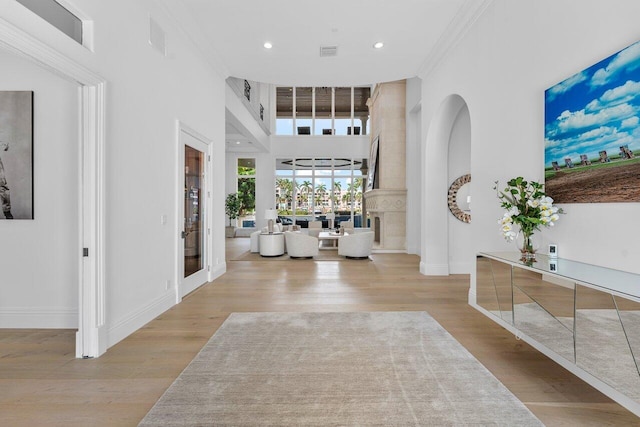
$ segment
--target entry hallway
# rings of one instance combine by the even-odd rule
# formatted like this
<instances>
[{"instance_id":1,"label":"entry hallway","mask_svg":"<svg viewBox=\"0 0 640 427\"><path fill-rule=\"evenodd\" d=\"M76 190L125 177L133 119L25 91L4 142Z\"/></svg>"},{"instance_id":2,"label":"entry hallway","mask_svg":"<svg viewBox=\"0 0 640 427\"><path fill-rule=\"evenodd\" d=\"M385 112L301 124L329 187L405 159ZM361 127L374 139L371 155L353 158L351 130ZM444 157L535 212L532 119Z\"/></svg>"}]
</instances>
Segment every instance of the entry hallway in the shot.
<instances>
[{"instance_id":1,"label":"entry hallway","mask_svg":"<svg viewBox=\"0 0 640 427\"><path fill-rule=\"evenodd\" d=\"M294 312L393 311L427 311L522 401L545 425L566 426L640 425L639 419L467 305L469 276L431 277L423 276L418 272L419 257L405 254L373 254L372 260L319 261L301 260L228 261L226 274L189 295L182 302L109 350L99 359L79 360L74 358L75 331L27 330L0 330L0 426L135 426L208 340L230 313L284 311ZM227 261L249 250L249 238L227 239Z\"/></svg>"}]
</instances>

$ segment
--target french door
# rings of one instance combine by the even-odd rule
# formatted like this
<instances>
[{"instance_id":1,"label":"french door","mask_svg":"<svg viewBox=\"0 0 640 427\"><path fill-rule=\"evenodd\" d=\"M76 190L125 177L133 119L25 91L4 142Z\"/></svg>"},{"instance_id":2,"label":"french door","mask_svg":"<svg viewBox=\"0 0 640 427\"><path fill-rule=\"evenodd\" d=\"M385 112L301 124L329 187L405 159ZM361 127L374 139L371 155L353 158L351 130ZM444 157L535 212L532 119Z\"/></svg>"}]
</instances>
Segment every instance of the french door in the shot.
<instances>
[{"instance_id":1,"label":"french door","mask_svg":"<svg viewBox=\"0 0 640 427\"><path fill-rule=\"evenodd\" d=\"M209 147L205 139L201 138L198 134L180 126L180 154L182 169L180 191L182 199L179 203L179 222L181 228L179 237L181 241L178 245L178 278L177 300L179 301L187 294L207 282L208 272L208 253L210 233L210 226L208 220L209 199L208 178Z\"/></svg>"}]
</instances>

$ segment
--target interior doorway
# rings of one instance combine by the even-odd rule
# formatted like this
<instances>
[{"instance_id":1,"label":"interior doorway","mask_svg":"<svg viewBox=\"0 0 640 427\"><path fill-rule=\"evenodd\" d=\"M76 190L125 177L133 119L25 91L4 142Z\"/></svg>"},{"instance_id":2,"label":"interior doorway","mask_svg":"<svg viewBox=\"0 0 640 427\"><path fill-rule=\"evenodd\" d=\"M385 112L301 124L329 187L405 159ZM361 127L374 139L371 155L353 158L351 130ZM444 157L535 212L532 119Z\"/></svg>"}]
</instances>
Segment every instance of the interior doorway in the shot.
<instances>
[{"instance_id":1,"label":"interior doorway","mask_svg":"<svg viewBox=\"0 0 640 427\"><path fill-rule=\"evenodd\" d=\"M105 127L105 88L106 82L103 78L61 53L7 22L0 19L0 46L11 52L16 53L79 85L80 144L82 153L79 159L81 171L79 195L81 206L79 229L78 256L83 257L78 270L79 282L78 331L76 335L76 357L98 357L106 351L107 345L104 256L104 149Z\"/></svg>"},{"instance_id":2,"label":"interior doorway","mask_svg":"<svg viewBox=\"0 0 640 427\"><path fill-rule=\"evenodd\" d=\"M209 219L210 199L211 192L209 187L210 141L184 125L179 123L179 165L178 194L181 194L178 207L179 240L177 258L178 262L177 269L178 274L176 296L178 302L186 295L208 281L209 268L210 226Z\"/></svg>"}]
</instances>

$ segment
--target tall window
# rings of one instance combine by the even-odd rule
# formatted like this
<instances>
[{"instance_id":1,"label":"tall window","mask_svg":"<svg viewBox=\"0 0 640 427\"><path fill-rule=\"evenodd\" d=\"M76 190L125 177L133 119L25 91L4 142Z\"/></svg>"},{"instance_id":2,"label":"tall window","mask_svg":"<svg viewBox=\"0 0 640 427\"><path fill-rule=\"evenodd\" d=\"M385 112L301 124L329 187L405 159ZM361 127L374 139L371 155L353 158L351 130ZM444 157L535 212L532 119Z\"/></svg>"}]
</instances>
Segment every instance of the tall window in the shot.
<instances>
[{"instance_id":1,"label":"tall window","mask_svg":"<svg viewBox=\"0 0 640 427\"><path fill-rule=\"evenodd\" d=\"M369 114L366 102L370 95L370 87L276 87L276 135L368 135L369 119Z\"/></svg>"},{"instance_id":2,"label":"tall window","mask_svg":"<svg viewBox=\"0 0 640 427\"><path fill-rule=\"evenodd\" d=\"M315 100L314 102L315 108L314 135L330 135L334 134L334 129L332 117L333 117L333 88L329 87L316 87L314 92L315 96Z\"/></svg>"},{"instance_id":3,"label":"tall window","mask_svg":"<svg viewBox=\"0 0 640 427\"><path fill-rule=\"evenodd\" d=\"M295 109L296 113L294 119L295 124L298 135L310 135L312 130L313 122L313 88L309 87L298 87L296 90L295 102L296 100Z\"/></svg>"},{"instance_id":4,"label":"tall window","mask_svg":"<svg viewBox=\"0 0 640 427\"><path fill-rule=\"evenodd\" d=\"M242 227L251 227L255 226L255 194L256 172L255 158L238 158L237 163L237 184L238 194L241 202L240 217Z\"/></svg>"},{"instance_id":5,"label":"tall window","mask_svg":"<svg viewBox=\"0 0 640 427\"><path fill-rule=\"evenodd\" d=\"M327 213L332 212L336 214L336 226L342 221L353 220L356 227L366 227L365 222L362 217L362 194L364 190L364 176L362 168L366 163L361 159L325 158L299 158L295 159L277 159L275 198L280 217L287 223L301 223L312 220L325 220Z\"/></svg>"},{"instance_id":6,"label":"tall window","mask_svg":"<svg viewBox=\"0 0 640 427\"><path fill-rule=\"evenodd\" d=\"M293 87L277 87L276 92L276 134L281 135L293 135L293 112L294 98Z\"/></svg>"}]
</instances>

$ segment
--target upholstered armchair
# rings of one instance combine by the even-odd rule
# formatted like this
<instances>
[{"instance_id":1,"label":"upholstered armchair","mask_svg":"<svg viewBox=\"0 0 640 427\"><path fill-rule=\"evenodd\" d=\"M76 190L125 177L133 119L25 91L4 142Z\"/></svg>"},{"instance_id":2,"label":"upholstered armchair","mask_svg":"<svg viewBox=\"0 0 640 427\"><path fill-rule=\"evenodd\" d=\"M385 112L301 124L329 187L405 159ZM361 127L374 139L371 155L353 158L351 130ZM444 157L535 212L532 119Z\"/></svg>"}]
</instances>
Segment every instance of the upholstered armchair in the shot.
<instances>
[{"instance_id":1,"label":"upholstered armchair","mask_svg":"<svg viewBox=\"0 0 640 427\"><path fill-rule=\"evenodd\" d=\"M342 236L338 239L338 254L350 258L366 258L371 254L374 238L374 232L370 231L369 232L365 232L350 234Z\"/></svg>"},{"instance_id":2,"label":"upholstered armchair","mask_svg":"<svg viewBox=\"0 0 640 427\"><path fill-rule=\"evenodd\" d=\"M308 258L319 255L319 243L318 238L301 233L299 232L287 231L284 233L285 237L285 241L288 254L291 258Z\"/></svg>"},{"instance_id":3,"label":"upholstered armchair","mask_svg":"<svg viewBox=\"0 0 640 427\"><path fill-rule=\"evenodd\" d=\"M309 221L308 226L308 232L309 236L318 237L320 232L322 231L322 221Z\"/></svg>"},{"instance_id":4,"label":"upholstered armchair","mask_svg":"<svg viewBox=\"0 0 640 427\"><path fill-rule=\"evenodd\" d=\"M354 232L354 226L352 221L342 221L341 223L340 221L339 227L344 229L344 232L348 234L353 234Z\"/></svg>"},{"instance_id":5,"label":"upholstered armchair","mask_svg":"<svg viewBox=\"0 0 640 427\"><path fill-rule=\"evenodd\" d=\"M257 230L257 231L251 233L250 236L250 252L254 253L258 253L259 251L259 235L261 234L261 230Z\"/></svg>"}]
</instances>

